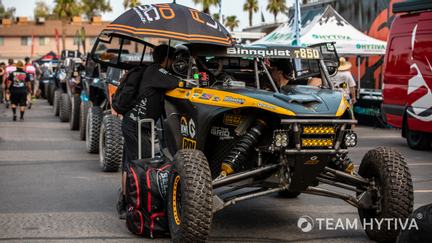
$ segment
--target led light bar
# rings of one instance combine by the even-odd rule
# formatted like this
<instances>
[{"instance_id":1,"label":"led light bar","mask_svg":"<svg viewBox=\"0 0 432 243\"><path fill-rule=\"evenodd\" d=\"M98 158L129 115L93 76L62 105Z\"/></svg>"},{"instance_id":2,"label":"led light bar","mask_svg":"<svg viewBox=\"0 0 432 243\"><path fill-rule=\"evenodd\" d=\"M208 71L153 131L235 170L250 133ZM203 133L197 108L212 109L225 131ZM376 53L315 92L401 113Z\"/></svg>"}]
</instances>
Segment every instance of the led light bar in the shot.
<instances>
[{"instance_id":1,"label":"led light bar","mask_svg":"<svg viewBox=\"0 0 432 243\"><path fill-rule=\"evenodd\" d=\"M302 147L332 147L333 145L333 139L327 138L304 138L300 141L302 141Z\"/></svg>"},{"instance_id":2,"label":"led light bar","mask_svg":"<svg viewBox=\"0 0 432 243\"><path fill-rule=\"evenodd\" d=\"M307 126L303 127L303 134L308 135L328 135L335 134L335 128L333 127L328 127L330 126L325 127L321 126Z\"/></svg>"}]
</instances>

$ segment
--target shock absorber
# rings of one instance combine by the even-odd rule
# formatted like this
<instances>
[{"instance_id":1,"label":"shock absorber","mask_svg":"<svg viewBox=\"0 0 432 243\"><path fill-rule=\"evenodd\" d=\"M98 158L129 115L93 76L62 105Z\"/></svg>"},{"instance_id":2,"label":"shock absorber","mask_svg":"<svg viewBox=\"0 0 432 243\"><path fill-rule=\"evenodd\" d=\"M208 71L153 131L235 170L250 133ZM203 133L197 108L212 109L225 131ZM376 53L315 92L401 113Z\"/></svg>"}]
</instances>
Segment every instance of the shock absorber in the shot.
<instances>
[{"instance_id":1,"label":"shock absorber","mask_svg":"<svg viewBox=\"0 0 432 243\"><path fill-rule=\"evenodd\" d=\"M221 168L221 176L225 176L230 174L234 172L239 169L243 162L246 160L250 150L257 144L259 138L262 134L263 129L266 127L266 123L262 120L258 119L255 124L247 133L245 133L232 150L228 153L227 157L223 160Z\"/></svg>"}]
</instances>

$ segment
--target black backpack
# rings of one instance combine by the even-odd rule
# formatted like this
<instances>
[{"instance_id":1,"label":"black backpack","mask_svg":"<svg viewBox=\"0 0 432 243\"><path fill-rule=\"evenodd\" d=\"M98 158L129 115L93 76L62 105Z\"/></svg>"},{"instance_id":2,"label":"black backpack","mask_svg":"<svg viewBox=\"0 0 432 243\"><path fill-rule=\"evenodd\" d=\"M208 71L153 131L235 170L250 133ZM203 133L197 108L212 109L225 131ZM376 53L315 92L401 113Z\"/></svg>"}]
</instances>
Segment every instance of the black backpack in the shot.
<instances>
[{"instance_id":1,"label":"black backpack","mask_svg":"<svg viewBox=\"0 0 432 243\"><path fill-rule=\"evenodd\" d=\"M168 179L172 164L161 161L155 161L155 159L142 159L132 161L129 166L127 171L126 188L126 197L127 209L126 224L129 230L134 234L150 238L165 237L169 236L169 230L166 212L166 196L168 185Z\"/></svg>"},{"instance_id":2,"label":"black backpack","mask_svg":"<svg viewBox=\"0 0 432 243\"><path fill-rule=\"evenodd\" d=\"M142 76L146 68L142 66L140 66L131 69L120 81L120 84L117 89L112 98L112 108L118 113L124 115L129 111L137 104L138 100L139 85L141 84Z\"/></svg>"}]
</instances>

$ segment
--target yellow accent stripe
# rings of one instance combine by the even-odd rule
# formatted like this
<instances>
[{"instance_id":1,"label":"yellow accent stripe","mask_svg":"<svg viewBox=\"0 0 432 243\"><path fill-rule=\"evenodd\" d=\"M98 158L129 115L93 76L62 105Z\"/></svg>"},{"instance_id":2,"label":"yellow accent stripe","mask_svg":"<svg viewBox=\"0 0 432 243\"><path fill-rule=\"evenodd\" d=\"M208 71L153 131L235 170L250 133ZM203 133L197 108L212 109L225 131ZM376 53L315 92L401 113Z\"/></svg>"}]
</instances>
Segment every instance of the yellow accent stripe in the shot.
<instances>
[{"instance_id":1,"label":"yellow accent stripe","mask_svg":"<svg viewBox=\"0 0 432 243\"><path fill-rule=\"evenodd\" d=\"M295 116L295 113L287 109L262 101L242 95L234 93L223 91L211 89L201 88L194 88L190 90L181 88L177 88L167 92L166 95L170 97L182 99L188 99L190 102L204 104L214 106L230 108L253 107L284 115ZM206 99L201 98L203 94L207 95L210 97ZM228 101L228 99L242 101L238 103L232 101Z\"/></svg>"},{"instance_id":2,"label":"yellow accent stripe","mask_svg":"<svg viewBox=\"0 0 432 243\"><path fill-rule=\"evenodd\" d=\"M343 95L342 96L341 101L338 109L336 113L336 117L342 116L346 110L350 107L350 105Z\"/></svg>"}]
</instances>

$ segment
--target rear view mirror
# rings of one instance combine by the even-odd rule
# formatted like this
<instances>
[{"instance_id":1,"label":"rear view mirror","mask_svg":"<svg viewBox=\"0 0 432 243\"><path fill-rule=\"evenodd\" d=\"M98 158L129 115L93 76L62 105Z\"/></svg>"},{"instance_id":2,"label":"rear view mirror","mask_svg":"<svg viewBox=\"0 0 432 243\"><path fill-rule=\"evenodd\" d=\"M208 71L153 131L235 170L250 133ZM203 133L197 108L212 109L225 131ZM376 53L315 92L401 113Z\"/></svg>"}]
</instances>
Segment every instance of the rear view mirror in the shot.
<instances>
[{"instance_id":1,"label":"rear view mirror","mask_svg":"<svg viewBox=\"0 0 432 243\"><path fill-rule=\"evenodd\" d=\"M338 70L339 64L338 60L337 62L332 60L324 60L324 63L330 76L332 76L336 75L336 74Z\"/></svg>"}]
</instances>

